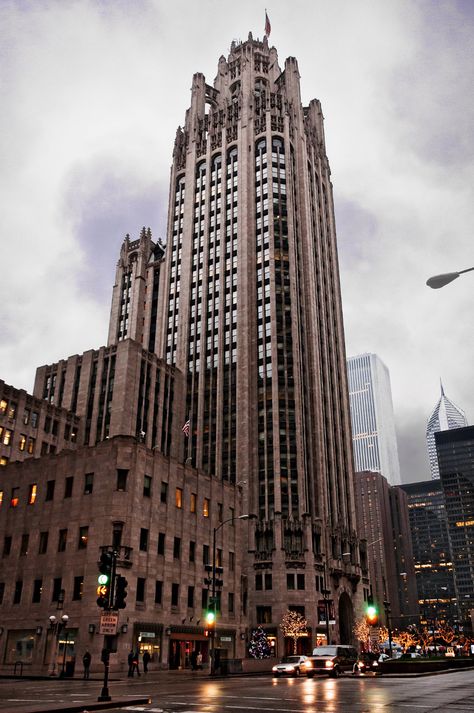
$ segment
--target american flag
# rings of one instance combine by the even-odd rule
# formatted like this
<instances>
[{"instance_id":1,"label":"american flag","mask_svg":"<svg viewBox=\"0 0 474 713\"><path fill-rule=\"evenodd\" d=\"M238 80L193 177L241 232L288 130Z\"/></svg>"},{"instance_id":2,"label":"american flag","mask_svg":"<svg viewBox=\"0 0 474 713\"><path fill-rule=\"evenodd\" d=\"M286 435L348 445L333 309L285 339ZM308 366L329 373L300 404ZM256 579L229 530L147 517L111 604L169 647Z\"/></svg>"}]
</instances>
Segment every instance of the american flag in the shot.
<instances>
[{"instance_id":1,"label":"american flag","mask_svg":"<svg viewBox=\"0 0 474 713\"><path fill-rule=\"evenodd\" d=\"M270 34L271 32L271 24L267 13L265 10L265 34L268 38Z\"/></svg>"},{"instance_id":2,"label":"american flag","mask_svg":"<svg viewBox=\"0 0 474 713\"><path fill-rule=\"evenodd\" d=\"M183 427L182 426L182 431L186 437L189 437L190 431L190 420L188 419L185 423Z\"/></svg>"}]
</instances>

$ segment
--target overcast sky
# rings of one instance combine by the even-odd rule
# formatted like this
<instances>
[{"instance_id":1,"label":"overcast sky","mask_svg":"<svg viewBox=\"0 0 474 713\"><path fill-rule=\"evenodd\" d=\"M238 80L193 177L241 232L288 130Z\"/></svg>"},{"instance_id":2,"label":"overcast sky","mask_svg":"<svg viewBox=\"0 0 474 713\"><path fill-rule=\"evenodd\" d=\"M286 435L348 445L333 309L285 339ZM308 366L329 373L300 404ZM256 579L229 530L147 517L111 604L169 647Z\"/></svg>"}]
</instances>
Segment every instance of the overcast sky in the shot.
<instances>
[{"instance_id":1,"label":"overcast sky","mask_svg":"<svg viewBox=\"0 0 474 713\"><path fill-rule=\"evenodd\" d=\"M1 257L0 304L0 379L31 392L36 367L106 343L111 292L120 245L126 232L136 239L142 226L150 226L154 237L165 237L169 169L175 132L189 105L192 74L200 70L212 85L220 55L227 56L232 41L264 36L264 5L255 0L231 3L220 0L0 0L0 225ZM448 397L474 419L474 272L435 292L424 285L430 275L474 266L473 66L474 4L471 0L275 0L267 6L272 28L270 43L277 48L281 67L287 55L298 57L304 104L317 97L322 103L334 191L348 356L368 351L378 354L390 370L403 481L428 479L425 424L438 398L440 377Z\"/></svg>"}]
</instances>

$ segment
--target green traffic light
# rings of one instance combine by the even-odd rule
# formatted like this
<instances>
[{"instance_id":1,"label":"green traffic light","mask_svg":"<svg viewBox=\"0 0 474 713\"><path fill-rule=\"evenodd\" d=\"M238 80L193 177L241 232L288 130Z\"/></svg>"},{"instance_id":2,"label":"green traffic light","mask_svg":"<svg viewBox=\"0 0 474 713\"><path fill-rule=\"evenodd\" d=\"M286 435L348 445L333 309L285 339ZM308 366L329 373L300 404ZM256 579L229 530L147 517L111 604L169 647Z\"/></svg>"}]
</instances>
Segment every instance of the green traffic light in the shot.
<instances>
[{"instance_id":1,"label":"green traffic light","mask_svg":"<svg viewBox=\"0 0 474 713\"><path fill-rule=\"evenodd\" d=\"M215 613L212 611L208 611L206 614L206 622L209 626L210 625L214 624L215 620Z\"/></svg>"},{"instance_id":2,"label":"green traffic light","mask_svg":"<svg viewBox=\"0 0 474 713\"><path fill-rule=\"evenodd\" d=\"M100 574L98 577L98 582L100 585L104 585L108 584L109 580L109 576L105 574Z\"/></svg>"}]
</instances>

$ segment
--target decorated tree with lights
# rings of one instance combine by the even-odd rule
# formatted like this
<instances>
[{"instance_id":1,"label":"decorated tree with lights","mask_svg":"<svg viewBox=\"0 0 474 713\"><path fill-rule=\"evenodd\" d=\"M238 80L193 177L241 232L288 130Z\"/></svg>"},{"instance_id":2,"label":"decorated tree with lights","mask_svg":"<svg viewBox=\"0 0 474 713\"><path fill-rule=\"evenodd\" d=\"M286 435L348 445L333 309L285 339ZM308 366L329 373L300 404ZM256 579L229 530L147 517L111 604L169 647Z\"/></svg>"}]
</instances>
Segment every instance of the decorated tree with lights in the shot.
<instances>
[{"instance_id":1,"label":"decorated tree with lights","mask_svg":"<svg viewBox=\"0 0 474 713\"><path fill-rule=\"evenodd\" d=\"M262 627L253 630L249 644L249 653L253 658L262 659L270 657L271 653L271 647L267 636Z\"/></svg>"},{"instance_id":2,"label":"decorated tree with lights","mask_svg":"<svg viewBox=\"0 0 474 713\"><path fill-rule=\"evenodd\" d=\"M407 631L402 631L398 632L394 632L392 636L393 641L400 646L406 651L410 648L414 646L418 643L418 637L411 632Z\"/></svg>"},{"instance_id":3,"label":"decorated tree with lights","mask_svg":"<svg viewBox=\"0 0 474 713\"><path fill-rule=\"evenodd\" d=\"M299 613L288 609L284 615L280 624L280 628L284 636L293 639L293 651L295 655L297 652L297 642L299 638L304 637L308 635L307 628L307 620Z\"/></svg>"},{"instance_id":4,"label":"decorated tree with lights","mask_svg":"<svg viewBox=\"0 0 474 713\"><path fill-rule=\"evenodd\" d=\"M365 616L363 616L356 620L353 628L353 632L358 641L362 644L362 647L364 651L370 650L370 634L371 628L367 621Z\"/></svg>"}]
</instances>

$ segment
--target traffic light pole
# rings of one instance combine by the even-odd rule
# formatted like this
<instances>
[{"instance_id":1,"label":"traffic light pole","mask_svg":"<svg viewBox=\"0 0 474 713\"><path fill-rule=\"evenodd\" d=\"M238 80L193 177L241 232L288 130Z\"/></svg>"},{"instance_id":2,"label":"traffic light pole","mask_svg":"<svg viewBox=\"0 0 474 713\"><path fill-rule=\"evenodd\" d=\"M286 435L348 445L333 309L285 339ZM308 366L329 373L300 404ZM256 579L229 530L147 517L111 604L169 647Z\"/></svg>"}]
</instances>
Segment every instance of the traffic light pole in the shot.
<instances>
[{"instance_id":1,"label":"traffic light pole","mask_svg":"<svg viewBox=\"0 0 474 713\"><path fill-rule=\"evenodd\" d=\"M211 607L214 614L214 621L212 626L210 629L210 674L211 676L215 675L215 631L217 614L216 599L216 532L218 528L213 528L213 539L212 562L212 607Z\"/></svg>"}]
</instances>

